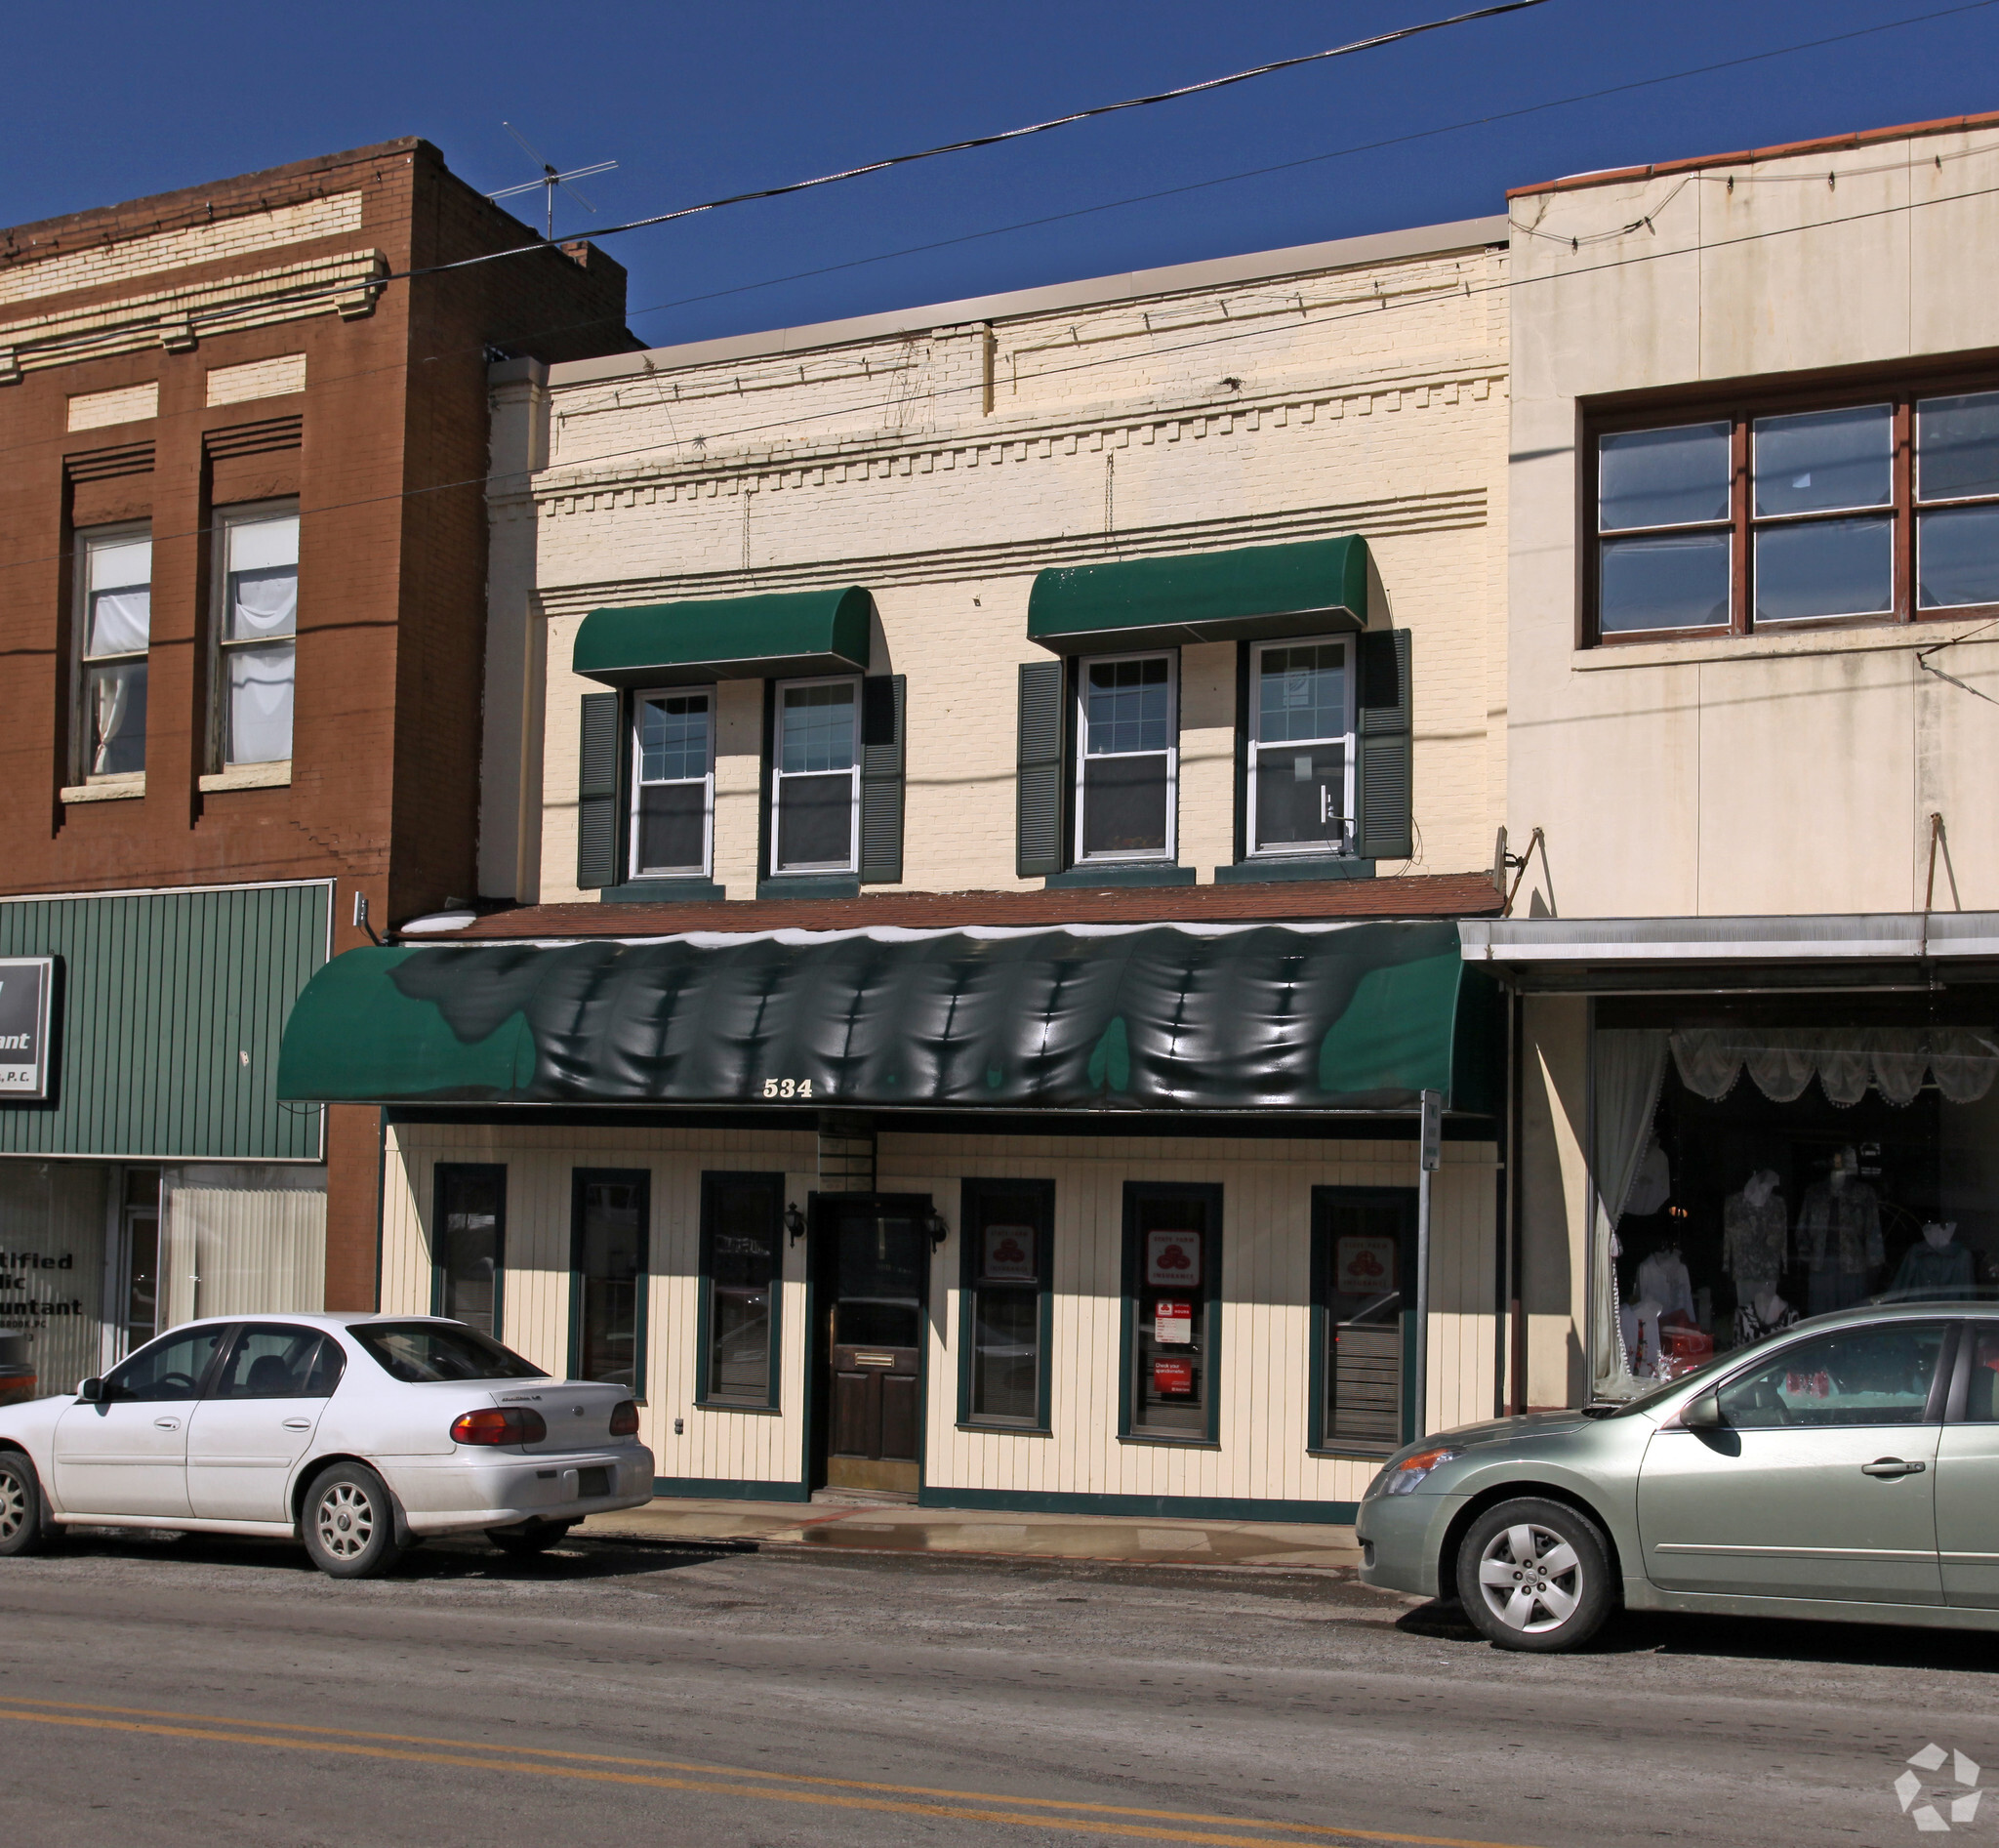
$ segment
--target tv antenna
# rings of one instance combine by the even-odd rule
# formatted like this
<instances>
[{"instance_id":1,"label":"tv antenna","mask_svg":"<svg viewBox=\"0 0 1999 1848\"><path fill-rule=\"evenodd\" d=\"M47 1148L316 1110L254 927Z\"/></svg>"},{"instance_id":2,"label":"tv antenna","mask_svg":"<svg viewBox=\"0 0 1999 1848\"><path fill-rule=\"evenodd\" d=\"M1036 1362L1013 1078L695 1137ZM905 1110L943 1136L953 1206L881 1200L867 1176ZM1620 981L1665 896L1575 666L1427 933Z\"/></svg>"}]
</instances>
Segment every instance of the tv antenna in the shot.
<instances>
[{"instance_id":1,"label":"tv antenna","mask_svg":"<svg viewBox=\"0 0 1999 1848\"><path fill-rule=\"evenodd\" d=\"M552 242L556 191L559 187L594 216L597 209L568 183L576 179L615 170L619 163L615 160L603 161L564 172L549 161L510 123L503 121L503 127L542 169L542 178L485 193L490 200L496 201L541 188L545 190L545 214L546 235Z\"/></svg>"}]
</instances>

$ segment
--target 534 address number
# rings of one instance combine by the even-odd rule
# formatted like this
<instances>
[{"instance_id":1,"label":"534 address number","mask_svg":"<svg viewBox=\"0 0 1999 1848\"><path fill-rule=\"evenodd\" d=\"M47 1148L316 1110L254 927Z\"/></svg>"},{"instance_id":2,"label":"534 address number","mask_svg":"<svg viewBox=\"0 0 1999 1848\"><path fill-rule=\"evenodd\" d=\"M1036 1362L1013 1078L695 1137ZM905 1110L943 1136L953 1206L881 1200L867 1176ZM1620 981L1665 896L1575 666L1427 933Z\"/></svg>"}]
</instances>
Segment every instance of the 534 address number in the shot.
<instances>
[{"instance_id":1,"label":"534 address number","mask_svg":"<svg viewBox=\"0 0 1999 1848\"><path fill-rule=\"evenodd\" d=\"M813 1081L808 1078L802 1080L766 1078L762 1085L762 1096L767 1099L776 1098L811 1098L814 1094Z\"/></svg>"}]
</instances>

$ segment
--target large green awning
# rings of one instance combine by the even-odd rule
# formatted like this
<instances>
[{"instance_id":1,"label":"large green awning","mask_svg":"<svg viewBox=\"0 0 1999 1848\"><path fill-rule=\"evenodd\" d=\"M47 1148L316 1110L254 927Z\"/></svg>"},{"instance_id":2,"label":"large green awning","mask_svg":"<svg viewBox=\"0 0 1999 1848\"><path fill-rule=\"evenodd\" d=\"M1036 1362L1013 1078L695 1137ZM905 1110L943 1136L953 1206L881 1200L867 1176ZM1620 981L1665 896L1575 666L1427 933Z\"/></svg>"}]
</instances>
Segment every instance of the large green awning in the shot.
<instances>
[{"instance_id":1,"label":"large green awning","mask_svg":"<svg viewBox=\"0 0 1999 1848\"><path fill-rule=\"evenodd\" d=\"M862 1107L1305 1112L1408 1110L1423 1089L1440 1089L1454 1110L1490 1111L1499 1036L1490 978L1463 962L1454 924L1443 922L1191 928L1160 925L998 930L890 930L354 949L333 960L307 985L285 1027L278 1084L281 1098L334 1102L592 1105L799 1103Z\"/></svg>"},{"instance_id":2,"label":"large green awning","mask_svg":"<svg viewBox=\"0 0 1999 1848\"><path fill-rule=\"evenodd\" d=\"M571 661L576 674L613 686L630 687L710 682L730 678L772 678L865 672L870 660L872 598L863 587L600 609L589 612L577 633Z\"/></svg>"},{"instance_id":3,"label":"large green awning","mask_svg":"<svg viewBox=\"0 0 1999 1848\"><path fill-rule=\"evenodd\" d=\"M1286 545L1046 570L1037 576L1030 595L1028 637L1058 654L1235 639L1261 639L1317 631L1360 631L1367 627L1368 555L1366 539L1353 536Z\"/></svg>"}]
</instances>

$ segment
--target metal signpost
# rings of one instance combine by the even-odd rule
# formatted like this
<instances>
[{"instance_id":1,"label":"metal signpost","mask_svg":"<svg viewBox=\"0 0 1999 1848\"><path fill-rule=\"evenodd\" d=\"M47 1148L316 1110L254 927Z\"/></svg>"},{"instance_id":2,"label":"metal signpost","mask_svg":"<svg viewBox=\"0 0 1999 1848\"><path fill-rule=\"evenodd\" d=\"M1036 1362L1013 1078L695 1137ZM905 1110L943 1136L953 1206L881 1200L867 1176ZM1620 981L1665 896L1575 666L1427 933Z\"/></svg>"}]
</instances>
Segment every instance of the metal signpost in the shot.
<instances>
[{"instance_id":1,"label":"metal signpost","mask_svg":"<svg viewBox=\"0 0 1999 1848\"><path fill-rule=\"evenodd\" d=\"M1415 1331L1414 1353L1415 1436L1426 1436L1430 1427L1427 1375L1432 1189L1432 1177L1441 1165L1443 1097L1440 1091L1426 1089L1420 1093L1420 1149L1414 1299Z\"/></svg>"}]
</instances>

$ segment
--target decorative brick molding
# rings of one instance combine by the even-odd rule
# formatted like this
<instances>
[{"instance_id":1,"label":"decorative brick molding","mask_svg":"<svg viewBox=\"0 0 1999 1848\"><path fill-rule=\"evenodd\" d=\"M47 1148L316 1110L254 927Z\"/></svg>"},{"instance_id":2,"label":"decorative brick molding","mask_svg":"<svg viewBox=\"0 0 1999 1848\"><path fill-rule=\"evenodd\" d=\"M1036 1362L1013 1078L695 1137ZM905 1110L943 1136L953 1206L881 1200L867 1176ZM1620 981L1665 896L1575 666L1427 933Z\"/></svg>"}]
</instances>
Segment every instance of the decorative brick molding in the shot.
<instances>
[{"instance_id":1,"label":"decorative brick molding","mask_svg":"<svg viewBox=\"0 0 1999 1848\"><path fill-rule=\"evenodd\" d=\"M66 457L63 464L66 476L72 483L104 479L120 476L151 472L154 467L154 444L149 441L117 446Z\"/></svg>"},{"instance_id":2,"label":"decorative brick molding","mask_svg":"<svg viewBox=\"0 0 1999 1848\"><path fill-rule=\"evenodd\" d=\"M211 459L258 454L301 447L303 433L303 418L300 413L246 424L230 426L205 432L203 440L205 451Z\"/></svg>"}]
</instances>

